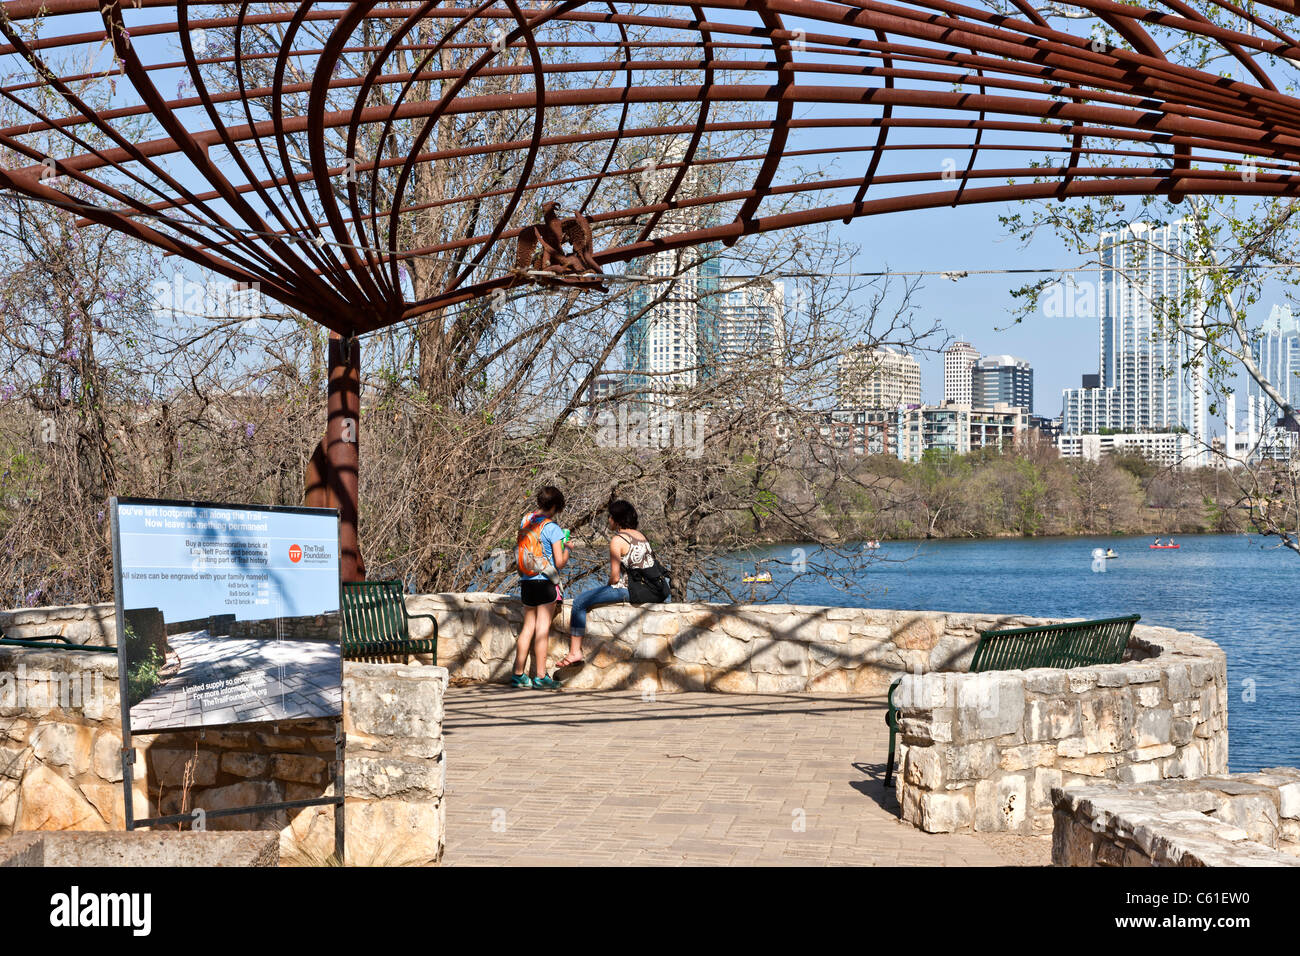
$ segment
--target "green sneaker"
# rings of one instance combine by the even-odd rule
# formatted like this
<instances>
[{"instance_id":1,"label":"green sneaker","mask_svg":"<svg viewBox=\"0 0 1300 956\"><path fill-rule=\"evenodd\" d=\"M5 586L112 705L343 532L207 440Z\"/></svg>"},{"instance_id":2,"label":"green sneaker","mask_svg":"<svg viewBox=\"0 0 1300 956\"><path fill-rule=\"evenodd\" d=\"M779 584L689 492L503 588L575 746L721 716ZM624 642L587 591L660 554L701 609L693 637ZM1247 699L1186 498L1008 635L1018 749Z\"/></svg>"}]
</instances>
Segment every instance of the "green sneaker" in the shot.
<instances>
[{"instance_id":1,"label":"green sneaker","mask_svg":"<svg viewBox=\"0 0 1300 956\"><path fill-rule=\"evenodd\" d=\"M559 690L562 685L547 674L546 676L536 677L532 679L532 689L555 690Z\"/></svg>"},{"instance_id":2,"label":"green sneaker","mask_svg":"<svg viewBox=\"0 0 1300 956\"><path fill-rule=\"evenodd\" d=\"M533 682L527 674L515 674L509 682L509 687L521 689L528 689L534 686Z\"/></svg>"}]
</instances>

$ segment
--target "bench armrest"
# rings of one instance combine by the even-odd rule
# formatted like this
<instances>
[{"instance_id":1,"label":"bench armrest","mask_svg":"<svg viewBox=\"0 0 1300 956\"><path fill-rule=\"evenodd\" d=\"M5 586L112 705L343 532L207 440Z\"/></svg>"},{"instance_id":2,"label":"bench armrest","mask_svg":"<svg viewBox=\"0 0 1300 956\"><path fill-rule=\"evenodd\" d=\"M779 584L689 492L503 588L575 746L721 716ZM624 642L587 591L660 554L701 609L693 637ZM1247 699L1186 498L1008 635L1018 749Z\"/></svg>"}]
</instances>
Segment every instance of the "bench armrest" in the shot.
<instances>
[{"instance_id":1,"label":"bench armrest","mask_svg":"<svg viewBox=\"0 0 1300 956\"><path fill-rule=\"evenodd\" d=\"M904 678L900 676L893 681L888 689L887 702L887 708L885 716L886 723L892 728L897 728L897 707L894 702L894 694Z\"/></svg>"}]
</instances>

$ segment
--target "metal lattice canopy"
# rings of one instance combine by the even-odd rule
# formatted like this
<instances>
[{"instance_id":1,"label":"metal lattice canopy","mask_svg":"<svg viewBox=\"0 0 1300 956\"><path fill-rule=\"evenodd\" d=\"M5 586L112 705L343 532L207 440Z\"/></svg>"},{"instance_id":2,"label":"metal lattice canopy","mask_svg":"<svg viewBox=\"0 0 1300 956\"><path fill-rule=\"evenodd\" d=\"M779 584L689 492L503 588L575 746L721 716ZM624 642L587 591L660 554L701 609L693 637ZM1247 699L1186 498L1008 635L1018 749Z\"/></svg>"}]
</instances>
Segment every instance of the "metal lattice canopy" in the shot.
<instances>
[{"instance_id":1,"label":"metal lattice canopy","mask_svg":"<svg viewBox=\"0 0 1300 956\"><path fill-rule=\"evenodd\" d=\"M702 3L563 2L524 7L521 0L485 0L480 5L252 2L204 5L143 0L21 0L3 3L1 184L132 236L262 291L346 337L536 281L594 285L592 274L651 252L902 210L1034 198L1110 195L1293 195L1300 152L1300 100L1285 90L1300 58L1288 3L1166 0L1149 7L1097 0L1061 4L760 0ZM417 289L407 268L440 262L436 287ZM1174 63L1163 51L1197 49L1212 72ZM451 167L497 170L487 181L443 176Z\"/></svg>"}]
</instances>

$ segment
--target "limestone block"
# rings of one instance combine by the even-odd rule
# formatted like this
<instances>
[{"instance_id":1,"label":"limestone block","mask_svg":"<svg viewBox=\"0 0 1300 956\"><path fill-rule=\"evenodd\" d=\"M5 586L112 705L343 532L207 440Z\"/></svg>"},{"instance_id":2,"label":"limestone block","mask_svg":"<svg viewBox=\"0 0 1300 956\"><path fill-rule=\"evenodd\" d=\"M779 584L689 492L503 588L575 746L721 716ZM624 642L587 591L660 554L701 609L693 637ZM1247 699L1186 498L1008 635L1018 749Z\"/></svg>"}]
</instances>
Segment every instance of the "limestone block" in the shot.
<instances>
[{"instance_id":1,"label":"limestone block","mask_svg":"<svg viewBox=\"0 0 1300 956\"><path fill-rule=\"evenodd\" d=\"M1060 740L1056 745L1055 751L1060 757L1077 758L1087 756L1089 752L1087 740L1082 737L1073 737Z\"/></svg>"},{"instance_id":2,"label":"limestone block","mask_svg":"<svg viewBox=\"0 0 1300 956\"><path fill-rule=\"evenodd\" d=\"M85 773L90 768L94 730L90 727L66 723L45 722L38 725L32 734L30 740L34 755L44 763L65 768L73 774Z\"/></svg>"},{"instance_id":3,"label":"limestone block","mask_svg":"<svg viewBox=\"0 0 1300 956\"><path fill-rule=\"evenodd\" d=\"M1027 730L1027 739L1032 741L1055 740L1078 736L1081 731L1081 709L1079 701L1066 699L1046 699L1030 701L1028 709Z\"/></svg>"},{"instance_id":4,"label":"limestone block","mask_svg":"<svg viewBox=\"0 0 1300 956\"><path fill-rule=\"evenodd\" d=\"M1117 763L1117 756L1102 754L1096 754L1083 757L1058 759L1057 764L1058 768L1067 773L1090 777L1098 777L1105 776Z\"/></svg>"},{"instance_id":5,"label":"limestone block","mask_svg":"<svg viewBox=\"0 0 1300 956\"><path fill-rule=\"evenodd\" d=\"M751 652L752 645L736 640L722 632L693 629L682 629L671 641L672 654L679 662L703 664L716 668L737 668L745 664Z\"/></svg>"},{"instance_id":6,"label":"limestone block","mask_svg":"<svg viewBox=\"0 0 1300 956\"><path fill-rule=\"evenodd\" d=\"M565 691L589 690L597 688L600 684L602 677L601 669L589 663L567 678L564 683Z\"/></svg>"},{"instance_id":7,"label":"limestone block","mask_svg":"<svg viewBox=\"0 0 1300 956\"><path fill-rule=\"evenodd\" d=\"M1136 696L1138 705L1145 708L1150 708L1159 706L1165 699L1163 689L1157 685L1151 685L1137 688Z\"/></svg>"},{"instance_id":8,"label":"limestone block","mask_svg":"<svg viewBox=\"0 0 1300 956\"><path fill-rule=\"evenodd\" d=\"M345 796L370 800L399 797L402 801L435 799L441 796L443 784L443 760L403 760L389 757L375 758L349 756L346 761L345 774Z\"/></svg>"},{"instance_id":9,"label":"limestone block","mask_svg":"<svg viewBox=\"0 0 1300 956\"><path fill-rule=\"evenodd\" d=\"M15 830L104 830L108 826L90 802L70 783L53 769L41 764L33 764L20 783Z\"/></svg>"},{"instance_id":10,"label":"limestone block","mask_svg":"<svg viewBox=\"0 0 1300 956\"><path fill-rule=\"evenodd\" d=\"M944 634L929 652L927 666L929 670L938 671L967 672L975 650L975 642L963 636Z\"/></svg>"},{"instance_id":11,"label":"limestone block","mask_svg":"<svg viewBox=\"0 0 1300 956\"><path fill-rule=\"evenodd\" d=\"M1171 741L1178 746L1184 746L1193 740L1196 723L1194 719L1185 717L1181 718L1175 717L1171 723Z\"/></svg>"},{"instance_id":12,"label":"limestone block","mask_svg":"<svg viewBox=\"0 0 1300 956\"><path fill-rule=\"evenodd\" d=\"M16 822L19 798L19 783L15 780L0 778L0 832L11 832Z\"/></svg>"},{"instance_id":13,"label":"limestone block","mask_svg":"<svg viewBox=\"0 0 1300 956\"><path fill-rule=\"evenodd\" d=\"M953 832L971 827L974 817L974 812L972 795L968 789L941 793L919 792L916 796L917 815L912 821L925 832L936 833Z\"/></svg>"},{"instance_id":14,"label":"limestone block","mask_svg":"<svg viewBox=\"0 0 1300 956\"><path fill-rule=\"evenodd\" d=\"M1166 693L1169 701L1181 701L1192 697L1194 693L1190 668L1184 664L1171 664L1166 669Z\"/></svg>"},{"instance_id":15,"label":"limestone block","mask_svg":"<svg viewBox=\"0 0 1300 956\"><path fill-rule=\"evenodd\" d=\"M284 800L284 785L276 781L245 781L220 787L209 788L194 796L191 802L191 808L199 808L205 811L250 806ZM287 818L283 812L243 814L207 818L206 825L209 830L242 830L265 829L269 826L279 829L287 825Z\"/></svg>"},{"instance_id":16,"label":"limestone block","mask_svg":"<svg viewBox=\"0 0 1300 956\"><path fill-rule=\"evenodd\" d=\"M266 755L250 752L242 752L237 751L222 753L220 760L220 768L223 772L242 777L261 777L266 774L270 765L270 760Z\"/></svg>"},{"instance_id":17,"label":"limestone block","mask_svg":"<svg viewBox=\"0 0 1300 956\"><path fill-rule=\"evenodd\" d=\"M587 656L584 649L584 659L588 660L598 668L604 668L631 660L633 649L618 641L601 641L594 655ZM560 642L551 648L553 653L548 657L553 657L557 660L562 659L568 649Z\"/></svg>"},{"instance_id":18,"label":"limestone block","mask_svg":"<svg viewBox=\"0 0 1300 956\"><path fill-rule=\"evenodd\" d=\"M902 767L903 778L908 784L930 791L940 790L945 782L944 770L946 762L941 746L910 746L907 750Z\"/></svg>"},{"instance_id":19,"label":"limestone block","mask_svg":"<svg viewBox=\"0 0 1300 956\"><path fill-rule=\"evenodd\" d=\"M808 681L807 690L811 693L846 694L850 692L849 675L847 671L836 668L826 670L814 676Z\"/></svg>"},{"instance_id":20,"label":"limestone block","mask_svg":"<svg viewBox=\"0 0 1300 956\"><path fill-rule=\"evenodd\" d=\"M1069 672L1055 669L1032 669L1025 672L1025 688L1028 693L1056 696L1062 696L1066 693L1069 686L1068 676Z\"/></svg>"},{"instance_id":21,"label":"limestone block","mask_svg":"<svg viewBox=\"0 0 1300 956\"><path fill-rule=\"evenodd\" d=\"M954 711L946 708L937 708L931 711L905 712L900 716L899 726L900 734L912 742L924 744L953 742L954 736Z\"/></svg>"},{"instance_id":22,"label":"limestone block","mask_svg":"<svg viewBox=\"0 0 1300 956\"><path fill-rule=\"evenodd\" d=\"M749 642L760 638L773 636L773 629L767 621L759 621L750 616L729 613L723 615L720 622L722 629L728 636L745 642Z\"/></svg>"},{"instance_id":23,"label":"limestone block","mask_svg":"<svg viewBox=\"0 0 1300 956\"><path fill-rule=\"evenodd\" d=\"M125 828L124 804L122 785L118 784L96 782L80 784L79 789L88 802L92 805L108 829L120 830Z\"/></svg>"},{"instance_id":24,"label":"limestone block","mask_svg":"<svg viewBox=\"0 0 1300 956\"><path fill-rule=\"evenodd\" d=\"M602 668L598 667L592 667L598 676L594 688L602 690L619 690L627 688L636 666L631 662L613 662ZM676 665L682 667L694 667L697 665Z\"/></svg>"},{"instance_id":25,"label":"limestone block","mask_svg":"<svg viewBox=\"0 0 1300 956\"><path fill-rule=\"evenodd\" d=\"M1096 668L1074 668L1066 672L1066 678L1069 691L1075 694L1084 694L1096 687L1098 683L1099 674Z\"/></svg>"},{"instance_id":26,"label":"limestone block","mask_svg":"<svg viewBox=\"0 0 1300 956\"><path fill-rule=\"evenodd\" d=\"M181 787L188 771L192 774L193 784L200 786L210 786L216 782L218 766L218 757L212 750L176 749L153 746L146 752L146 761L151 779L169 788Z\"/></svg>"},{"instance_id":27,"label":"limestone block","mask_svg":"<svg viewBox=\"0 0 1300 956\"><path fill-rule=\"evenodd\" d=\"M112 783L120 782L123 778L121 759L121 736L116 730L101 730L96 736L92 745L91 762L91 769L94 775L102 780Z\"/></svg>"},{"instance_id":28,"label":"limestone block","mask_svg":"<svg viewBox=\"0 0 1300 956\"><path fill-rule=\"evenodd\" d=\"M441 801L432 802L358 801L348 800L346 807L346 827L345 857L350 866L427 866L437 864L441 859L445 841L445 811Z\"/></svg>"},{"instance_id":29,"label":"limestone block","mask_svg":"<svg viewBox=\"0 0 1300 956\"><path fill-rule=\"evenodd\" d=\"M992 738L1020 731L1025 717L1025 698L1023 681L1000 671L965 675L957 684L956 723L955 733L959 740L976 740Z\"/></svg>"},{"instance_id":30,"label":"limestone block","mask_svg":"<svg viewBox=\"0 0 1300 956\"><path fill-rule=\"evenodd\" d=\"M902 709L928 709L953 707L956 701L956 691L961 675L937 673L905 674L894 696L895 705Z\"/></svg>"},{"instance_id":31,"label":"limestone block","mask_svg":"<svg viewBox=\"0 0 1300 956\"><path fill-rule=\"evenodd\" d=\"M273 777L279 780L300 783L316 783L323 782L329 769L329 762L319 757L294 754L276 754L271 756L271 772Z\"/></svg>"},{"instance_id":32,"label":"limestone block","mask_svg":"<svg viewBox=\"0 0 1300 956\"><path fill-rule=\"evenodd\" d=\"M999 761L998 748L992 743L983 742L970 744L948 746L945 751L946 777L949 781L982 779L994 773Z\"/></svg>"},{"instance_id":33,"label":"limestone block","mask_svg":"<svg viewBox=\"0 0 1300 956\"><path fill-rule=\"evenodd\" d=\"M707 690L709 675L704 667L694 664L681 664L675 663L658 668L658 677L660 688L665 692L684 692ZM765 692L762 683L762 677L769 675L759 675L759 679L756 683L758 692ZM796 676L795 680L802 686L803 679Z\"/></svg>"},{"instance_id":34,"label":"limestone block","mask_svg":"<svg viewBox=\"0 0 1300 956\"><path fill-rule=\"evenodd\" d=\"M873 695L885 693L893 680L899 674L894 670L865 664L850 672L852 693L859 695Z\"/></svg>"},{"instance_id":35,"label":"limestone block","mask_svg":"<svg viewBox=\"0 0 1300 956\"><path fill-rule=\"evenodd\" d=\"M1148 746L1135 748L1126 754L1127 759L1134 762L1152 761L1171 756L1175 753L1176 749L1173 744L1157 744Z\"/></svg>"},{"instance_id":36,"label":"limestone block","mask_svg":"<svg viewBox=\"0 0 1300 956\"><path fill-rule=\"evenodd\" d=\"M1002 750L999 759L999 769L1006 771L1020 771L1037 767L1054 765L1057 757L1057 748L1050 744L1025 744L1025 745L1010 747ZM1062 746L1068 741L1061 741Z\"/></svg>"},{"instance_id":37,"label":"limestone block","mask_svg":"<svg viewBox=\"0 0 1300 956\"><path fill-rule=\"evenodd\" d=\"M756 692L762 694L775 694L797 692L804 690L805 686L805 678L799 675L782 675L763 673L756 673Z\"/></svg>"},{"instance_id":38,"label":"limestone block","mask_svg":"<svg viewBox=\"0 0 1300 956\"><path fill-rule=\"evenodd\" d=\"M632 653L633 659L667 662L672 659L671 646L669 639L661 636L646 636L637 641Z\"/></svg>"},{"instance_id":39,"label":"limestone block","mask_svg":"<svg viewBox=\"0 0 1300 956\"><path fill-rule=\"evenodd\" d=\"M1279 787L1280 817L1288 819L1300 819L1300 782L1285 784Z\"/></svg>"},{"instance_id":40,"label":"limestone block","mask_svg":"<svg viewBox=\"0 0 1300 956\"><path fill-rule=\"evenodd\" d=\"M1131 763L1120 765L1117 770L1117 778L1120 782L1128 784L1149 782L1161 779L1161 770L1159 762L1152 761L1145 763Z\"/></svg>"},{"instance_id":41,"label":"limestone block","mask_svg":"<svg viewBox=\"0 0 1300 956\"><path fill-rule=\"evenodd\" d=\"M944 619L942 615L925 614L921 612L911 612L910 616L897 625L891 635L893 643L899 648L929 651L934 648L944 633Z\"/></svg>"},{"instance_id":42,"label":"limestone block","mask_svg":"<svg viewBox=\"0 0 1300 956\"><path fill-rule=\"evenodd\" d=\"M346 731L350 737L355 732L374 737L429 738L441 736L442 697L446 673L442 668L384 665L350 664L345 667L344 691Z\"/></svg>"},{"instance_id":43,"label":"limestone block","mask_svg":"<svg viewBox=\"0 0 1300 956\"><path fill-rule=\"evenodd\" d=\"M1170 742L1172 738L1172 713L1168 710L1152 709L1140 711L1137 715L1134 726L1134 737L1137 747L1146 747Z\"/></svg>"},{"instance_id":44,"label":"limestone block","mask_svg":"<svg viewBox=\"0 0 1300 956\"><path fill-rule=\"evenodd\" d=\"M750 669L756 673L775 675L807 675L809 666L807 646L792 641L766 639L753 642L755 649L750 662Z\"/></svg>"},{"instance_id":45,"label":"limestone block","mask_svg":"<svg viewBox=\"0 0 1300 956\"><path fill-rule=\"evenodd\" d=\"M714 691L726 693L750 694L758 691L758 676L749 671L725 671L710 678L709 688ZM658 683L656 679L654 685L657 689Z\"/></svg>"},{"instance_id":46,"label":"limestone block","mask_svg":"<svg viewBox=\"0 0 1300 956\"><path fill-rule=\"evenodd\" d=\"M1062 787L1064 780L1064 773L1056 768L1040 767L1034 770L1030 791L1030 807L1042 807L1050 805L1052 789Z\"/></svg>"},{"instance_id":47,"label":"limestone block","mask_svg":"<svg viewBox=\"0 0 1300 956\"><path fill-rule=\"evenodd\" d=\"M1279 828L1279 816L1277 806L1269 796L1262 794L1247 794L1230 797L1224 801L1214 816L1233 826L1246 831L1250 839L1271 847L1276 846Z\"/></svg>"},{"instance_id":48,"label":"limestone block","mask_svg":"<svg viewBox=\"0 0 1300 956\"><path fill-rule=\"evenodd\" d=\"M640 631L646 635L671 637L677 634L680 624L679 616L673 612L656 611L646 612L640 623Z\"/></svg>"},{"instance_id":49,"label":"limestone block","mask_svg":"<svg viewBox=\"0 0 1300 956\"><path fill-rule=\"evenodd\" d=\"M976 831L991 832L1020 831L1026 820L1028 790L1026 778L1019 774L1003 774L995 778L980 780L975 787L975 827Z\"/></svg>"},{"instance_id":50,"label":"limestone block","mask_svg":"<svg viewBox=\"0 0 1300 956\"><path fill-rule=\"evenodd\" d=\"M1117 753L1132 746L1134 710L1131 698L1126 694L1108 693L1083 701L1081 710L1083 735L1087 753Z\"/></svg>"}]
</instances>

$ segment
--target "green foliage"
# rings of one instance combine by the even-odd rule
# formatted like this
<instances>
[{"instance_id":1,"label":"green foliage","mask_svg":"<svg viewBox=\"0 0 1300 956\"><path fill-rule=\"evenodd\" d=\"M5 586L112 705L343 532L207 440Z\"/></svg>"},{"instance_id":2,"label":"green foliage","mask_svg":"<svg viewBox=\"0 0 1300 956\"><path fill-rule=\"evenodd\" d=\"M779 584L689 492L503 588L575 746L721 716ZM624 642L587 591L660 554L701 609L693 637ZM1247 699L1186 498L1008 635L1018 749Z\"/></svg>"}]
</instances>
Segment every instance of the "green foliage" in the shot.
<instances>
[{"instance_id":1,"label":"green foliage","mask_svg":"<svg viewBox=\"0 0 1300 956\"><path fill-rule=\"evenodd\" d=\"M128 706L133 706L146 698L160 683L159 671L164 662L161 655L153 644L139 635L131 624L127 623L125 627L126 653L128 664L127 676L128 684Z\"/></svg>"}]
</instances>

